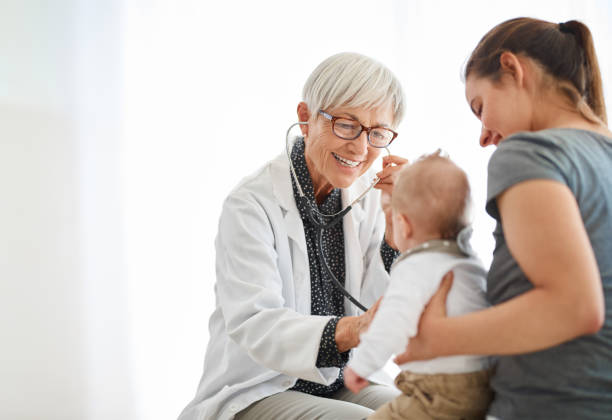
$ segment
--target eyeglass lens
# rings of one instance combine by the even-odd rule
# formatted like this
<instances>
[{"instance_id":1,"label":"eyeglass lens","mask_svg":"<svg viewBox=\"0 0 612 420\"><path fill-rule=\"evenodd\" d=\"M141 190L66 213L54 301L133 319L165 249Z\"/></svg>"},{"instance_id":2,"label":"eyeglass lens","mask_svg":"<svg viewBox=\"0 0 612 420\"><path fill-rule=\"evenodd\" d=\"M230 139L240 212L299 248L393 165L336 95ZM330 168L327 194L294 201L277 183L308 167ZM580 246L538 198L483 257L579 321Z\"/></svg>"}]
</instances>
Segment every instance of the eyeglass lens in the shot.
<instances>
[{"instance_id":1,"label":"eyeglass lens","mask_svg":"<svg viewBox=\"0 0 612 420\"><path fill-rule=\"evenodd\" d=\"M340 118L335 121L333 128L334 132L338 137L349 140L355 139L360 135L363 130L361 124L353 120ZM394 134L392 131L380 127L371 129L368 136L369 143L376 147L385 147L393 140Z\"/></svg>"}]
</instances>

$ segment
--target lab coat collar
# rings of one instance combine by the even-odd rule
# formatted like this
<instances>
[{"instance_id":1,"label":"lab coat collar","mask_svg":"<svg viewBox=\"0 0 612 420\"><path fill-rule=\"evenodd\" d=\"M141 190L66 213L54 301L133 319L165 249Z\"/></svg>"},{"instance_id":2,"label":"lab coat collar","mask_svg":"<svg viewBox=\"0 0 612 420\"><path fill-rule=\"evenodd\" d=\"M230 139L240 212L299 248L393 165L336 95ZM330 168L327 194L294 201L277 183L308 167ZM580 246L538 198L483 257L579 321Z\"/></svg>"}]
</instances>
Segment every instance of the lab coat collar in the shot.
<instances>
[{"instance_id":1,"label":"lab coat collar","mask_svg":"<svg viewBox=\"0 0 612 420\"><path fill-rule=\"evenodd\" d=\"M273 160L270 167L273 193L278 203L280 204L284 219L288 237L297 243L303 254L307 253L303 224L294 197L288 159L285 154L282 154Z\"/></svg>"},{"instance_id":2,"label":"lab coat collar","mask_svg":"<svg viewBox=\"0 0 612 420\"><path fill-rule=\"evenodd\" d=\"M296 213L299 217L299 212L294 198L288 158L285 154L281 154L271 162L271 172L272 186L274 195L277 201L281 206L285 215L288 213Z\"/></svg>"}]
</instances>

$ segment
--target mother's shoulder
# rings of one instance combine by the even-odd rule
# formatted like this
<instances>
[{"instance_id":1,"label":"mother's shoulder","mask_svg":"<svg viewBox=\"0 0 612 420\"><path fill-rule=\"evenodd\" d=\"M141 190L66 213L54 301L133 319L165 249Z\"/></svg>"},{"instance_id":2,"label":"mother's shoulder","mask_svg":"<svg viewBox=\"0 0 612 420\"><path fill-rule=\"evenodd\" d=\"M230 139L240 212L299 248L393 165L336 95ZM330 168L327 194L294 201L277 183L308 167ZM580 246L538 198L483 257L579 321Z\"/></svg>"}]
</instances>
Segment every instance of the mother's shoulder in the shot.
<instances>
[{"instance_id":1,"label":"mother's shoulder","mask_svg":"<svg viewBox=\"0 0 612 420\"><path fill-rule=\"evenodd\" d=\"M518 142L524 142L536 145L551 145L562 146L570 144L578 140L583 140L589 138L593 139L603 137L601 134L591 131L583 129L566 127L559 127L535 131L524 131L513 134L499 144L500 147L510 147Z\"/></svg>"}]
</instances>

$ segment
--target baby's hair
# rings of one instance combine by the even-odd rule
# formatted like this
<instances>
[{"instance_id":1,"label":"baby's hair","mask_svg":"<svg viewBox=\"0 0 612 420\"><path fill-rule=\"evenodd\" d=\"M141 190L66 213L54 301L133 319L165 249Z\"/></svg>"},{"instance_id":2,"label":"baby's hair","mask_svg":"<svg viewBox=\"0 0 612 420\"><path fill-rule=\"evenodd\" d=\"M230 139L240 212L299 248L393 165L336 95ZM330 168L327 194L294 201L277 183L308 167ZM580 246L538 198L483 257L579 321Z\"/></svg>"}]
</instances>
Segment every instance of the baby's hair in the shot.
<instances>
[{"instance_id":1,"label":"baby's hair","mask_svg":"<svg viewBox=\"0 0 612 420\"><path fill-rule=\"evenodd\" d=\"M421 156L418 160L401 171L395 184L392 196L392 206L395 211L408 216L413 223L431 233L438 233L442 239L456 239L460 231L470 224L470 215L471 205L470 188L466 173L448 158L438 152Z\"/></svg>"}]
</instances>

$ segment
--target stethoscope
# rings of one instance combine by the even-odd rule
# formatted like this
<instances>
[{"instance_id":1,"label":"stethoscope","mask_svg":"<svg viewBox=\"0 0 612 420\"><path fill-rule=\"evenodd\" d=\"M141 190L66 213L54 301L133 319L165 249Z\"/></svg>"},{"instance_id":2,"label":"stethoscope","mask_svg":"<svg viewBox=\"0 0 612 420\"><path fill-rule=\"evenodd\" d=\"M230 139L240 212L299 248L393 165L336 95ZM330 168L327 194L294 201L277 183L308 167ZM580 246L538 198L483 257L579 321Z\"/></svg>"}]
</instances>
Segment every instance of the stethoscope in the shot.
<instances>
[{"instance_id":1,"label":"stethoscope","mask_svg":"<svg viewBox=\"0 0 612 420\"><path fill-rule=\"evenodd\" d=\"M286 134L286 151L289 162L291 172L298 190L299 199L306 209L308 216L317 229L317 236L318 244L317 251L319 258L323 263L324 268L331 280L333 285L352 303L360 309L366 312L367 308L363 305L347 291L334 275L329 266L322 252L323 246L323 230L328 229L338 224L347 213L352 209L353 205L362 200L365 195L381 180L376 176L372 181L369 187L344 209L333 214L324 214L317 210L304 194L300 184L291 159L291 155L289 145L289 135L292 128L298 125L308 125L308 122L296 122L289 127ZM320 220L319 217L327 219L326 222ZM390 155L390 151L385 147L386 152Z\"/></svg>"}]
</instances>

